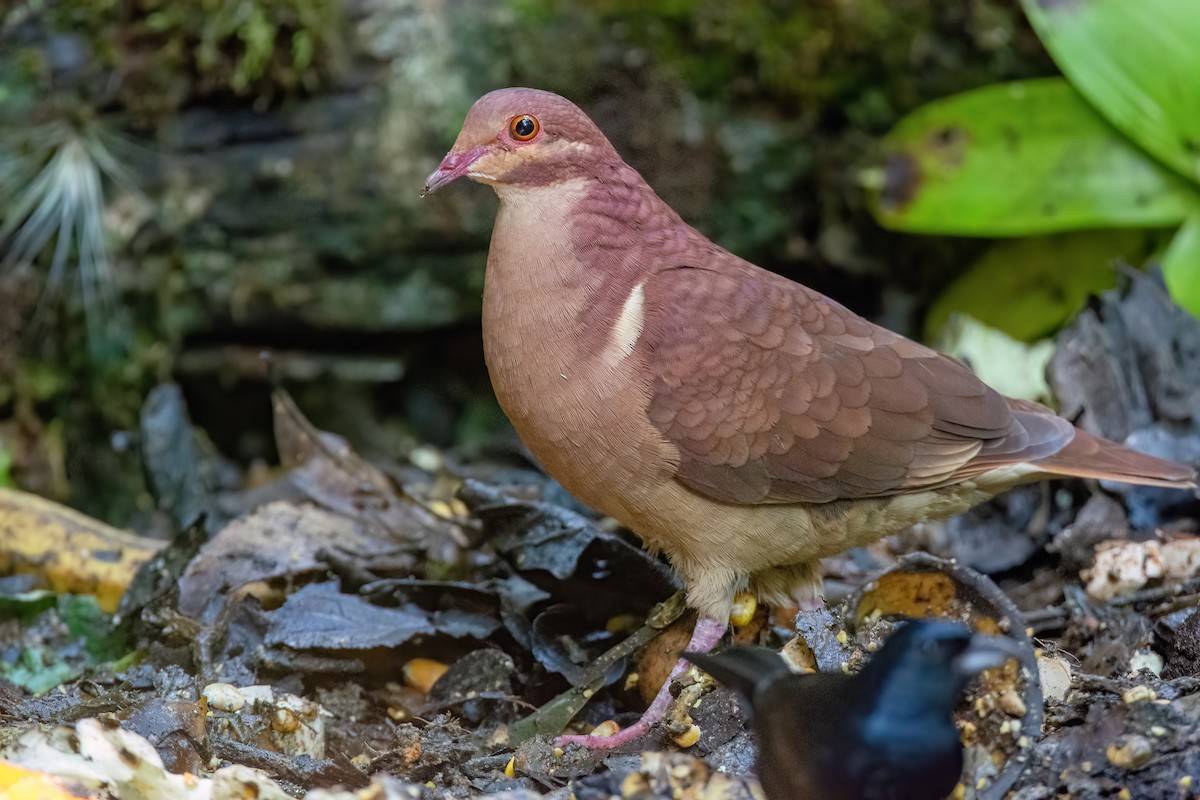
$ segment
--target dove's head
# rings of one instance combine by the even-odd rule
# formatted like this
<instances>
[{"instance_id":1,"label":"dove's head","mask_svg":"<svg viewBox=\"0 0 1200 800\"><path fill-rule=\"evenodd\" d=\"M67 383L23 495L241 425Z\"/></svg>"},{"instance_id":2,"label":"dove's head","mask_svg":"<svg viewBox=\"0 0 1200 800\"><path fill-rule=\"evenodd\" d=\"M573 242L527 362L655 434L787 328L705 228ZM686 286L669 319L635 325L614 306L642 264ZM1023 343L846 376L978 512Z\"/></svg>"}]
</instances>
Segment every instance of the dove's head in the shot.
<instances>
[{"instance_id":1,"label":"dove's head","mask_svg":"<svg viewBox=\"0 0 1200 800\"><path fill-rule=\"evenodd\" d=\"M573 103L553 93L529 88L507 88L491 92L478 99L468 113L458 138L439 166L427 179L422 195L432 192L462 176L498 187L511 186L540 186L598 173L606 164L621 163L612 146L594 123Z\"/></svg>"}]
</instances>

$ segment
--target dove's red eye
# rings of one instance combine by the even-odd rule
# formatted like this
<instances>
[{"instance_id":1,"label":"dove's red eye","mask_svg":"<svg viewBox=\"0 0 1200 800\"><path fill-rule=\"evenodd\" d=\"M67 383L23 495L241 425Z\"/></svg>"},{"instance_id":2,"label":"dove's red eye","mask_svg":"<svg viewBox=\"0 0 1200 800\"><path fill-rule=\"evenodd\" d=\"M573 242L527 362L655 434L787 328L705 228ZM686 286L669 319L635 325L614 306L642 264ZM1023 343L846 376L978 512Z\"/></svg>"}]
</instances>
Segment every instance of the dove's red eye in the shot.
<instances>
[{"instance_id":1,"label":"dove's red eye","mask_svg":"<svg viewBox=\"0 0 1200 800\"><path fill-rule=\"evenodd\" d=\"M536 117L527 114L514 117L510 124L510 132L514 139L524 142L530 140L536 136L540 129L540 125Z\"/></svg>"}]
</instances>

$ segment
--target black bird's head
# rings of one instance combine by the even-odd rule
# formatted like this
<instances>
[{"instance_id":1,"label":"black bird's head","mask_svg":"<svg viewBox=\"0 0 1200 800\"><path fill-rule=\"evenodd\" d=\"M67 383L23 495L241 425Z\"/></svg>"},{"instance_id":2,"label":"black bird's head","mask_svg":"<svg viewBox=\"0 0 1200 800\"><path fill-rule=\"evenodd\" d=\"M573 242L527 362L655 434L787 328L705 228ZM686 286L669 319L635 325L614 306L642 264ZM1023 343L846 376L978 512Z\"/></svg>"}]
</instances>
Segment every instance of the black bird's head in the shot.
<instances>
[{"instance_id":1,"label":"black bird's head","mask_svg":"<svg viewBox=\"0 0 1200 800\"><path fill-rule=\"evenodd\" d=\"M1009 659L1026 657L1017 642L1005 637L976 633L959 623L936 620L914 620L897 629L859 675L864 694L873 698L872 703L891 714L926 713L936 710L949 715L968 681L975 675L987 669L1001 666Z\"/></svg>"}]
</instances>

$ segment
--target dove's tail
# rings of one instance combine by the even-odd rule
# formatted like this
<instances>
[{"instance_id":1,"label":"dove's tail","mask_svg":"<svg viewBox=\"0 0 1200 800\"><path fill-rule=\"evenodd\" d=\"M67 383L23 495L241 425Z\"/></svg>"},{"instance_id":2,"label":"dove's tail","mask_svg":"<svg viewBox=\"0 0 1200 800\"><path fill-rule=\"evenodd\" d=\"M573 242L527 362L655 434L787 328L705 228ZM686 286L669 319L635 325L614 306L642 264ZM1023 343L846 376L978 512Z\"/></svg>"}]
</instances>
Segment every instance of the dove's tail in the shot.
<instances>
[{"instance_id":1,"label":"dove's tail","mask_svg":"<svg viewBox=\"0 0 1200 800\"><path fill-rule=\"evenodd\" d=\"M1051 475L1109 480L1123 483L1181 489L1196 489L1196 475L1195 468L1140 453L1077 428L1074 438L1062 449L1052 455L1030 462L1041 472Z\"/></svg>"}]
</instances>

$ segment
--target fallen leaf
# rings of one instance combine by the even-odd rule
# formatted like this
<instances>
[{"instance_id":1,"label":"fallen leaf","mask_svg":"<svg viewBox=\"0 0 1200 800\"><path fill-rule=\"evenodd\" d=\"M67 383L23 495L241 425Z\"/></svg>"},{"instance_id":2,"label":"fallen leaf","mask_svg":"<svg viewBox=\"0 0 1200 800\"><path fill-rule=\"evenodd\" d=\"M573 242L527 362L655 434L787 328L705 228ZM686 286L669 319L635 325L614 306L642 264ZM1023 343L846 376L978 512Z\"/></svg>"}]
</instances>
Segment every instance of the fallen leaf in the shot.
<instances>
[{"instance_id":1,"label":"fallen leaf","mask_svg":"<svg viewBox=\"0 0 1200 800\"><path fill-rule=\"evenodd\" d=\"M406 495L385 473L356 454L345 439L332 433L320 431L307 420L286 392L277 389L273 396L275 434L282 465L289 470L288 476L291 483L313 501L324 507L367 524L377 525L396 538L424 544L431 559L448 563L456 560L458 550L467 545L467 538L457 523L425 507L414 498Z\"/></svg>"},{"instance_id":2,"label":"fallen leaf","mask_svg":"<svg viewBox=\"0 0 1200 800\"><path fill-rule=\"evenodd\" d=\"M101 608L107 612L115 611L124 592L140 565L161 549L165 543L120 530L65 506L23 491L0 488L0 574L35 573L44 579L44 587L59 593L94 594Z\"/></svg>"},{"instance_id":3,"label":"fallen leaf","mask_svg":"<svg viewBox=\"0 0 1200 800\"><path fill-rule=\"evenodd\" d=\"M334 549L361 557L391 553L396 550L396 543L384 535L353 520L312 506L275 502L261 507L252 513L231 522L202 547L179 580L179 611L194 620L210 623L217 619L223 607L251 585L285 577L294 579L328 569L320 555L322 551Z\"/></svg>"},{"instance_id":4,"label":"fallen leaf","mask_svg":"<svg viewBox=\"0 0 1200 800\"><path fill-rule=\"evenodd\" d=\"M646 608L668 596L678 588L678 579L663 562L619 536L605 531L583 515L552 503L519 501L482 482L467 479L460 493L463 500L483 524L485 535L494 547L531 581L554 596L579 605L581 598L587 598L580 608L589 619L607 619L625 613L643 614Z\"/></svg>"},{"instance_id":5,"label":"fallen leaf","mask_svg":"<svg viewBox=\"0 0 1200 800\"><path fill-rule=\"evenodd\" d=\"M408 605L401 608L390 608L374 605L361 596L342 593L335 583L311 584L288 596L282 607L268 614L270 626L263 642L271 646L283 645L295 649L363 650L377 647L395 647L418 636L435 634L435 628L426 611L415 605Z\"/></svg>"}]
</instances>

